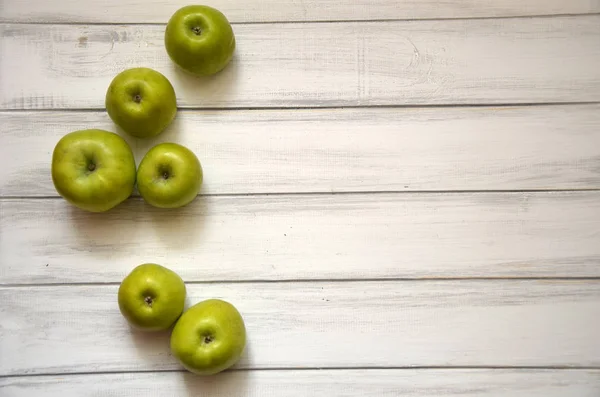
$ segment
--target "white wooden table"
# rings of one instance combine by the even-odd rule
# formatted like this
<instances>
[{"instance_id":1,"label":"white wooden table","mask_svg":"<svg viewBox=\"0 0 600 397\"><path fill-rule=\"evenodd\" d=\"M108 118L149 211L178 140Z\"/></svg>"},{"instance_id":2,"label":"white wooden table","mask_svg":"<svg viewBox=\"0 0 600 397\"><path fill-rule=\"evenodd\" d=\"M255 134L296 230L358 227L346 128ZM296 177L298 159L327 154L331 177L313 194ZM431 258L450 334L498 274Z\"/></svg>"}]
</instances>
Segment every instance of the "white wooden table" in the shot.
<instances>
[{"instance_id":1,"label":"white wooden table","mask_svg":"<svg viewBox=\"0 0 600 397\"><path fill-rule=\"evenodd\" d=\"M210 0L233 21L238 47L231 66L215 77L197 80L180 73L168 59L162 42L165 21L185 0L1 0L0 9L0 397L140 396L287 397L313 396L600 397L600 0ZM50 178L51 153L60 136L77 129L100 128L117 131L103 109L105 90L116 73L133 66L148 66L165 74L175 86L181 110L172 128L151 142L128 138L138 159L157 142L176 140L197 152L206 173L202 196L179 212L153 209L135 197L107 214L90 214L74 209L57 196ZM168 352L168 335L131 332L118 310L115 293L121 280L135 265L145 262L158 262L179 272L188 284L190 303L214 296L226 299L238 306L247 323L250 346L235 369L208 379L185 373Z\"/></svg>"}]
</instances>

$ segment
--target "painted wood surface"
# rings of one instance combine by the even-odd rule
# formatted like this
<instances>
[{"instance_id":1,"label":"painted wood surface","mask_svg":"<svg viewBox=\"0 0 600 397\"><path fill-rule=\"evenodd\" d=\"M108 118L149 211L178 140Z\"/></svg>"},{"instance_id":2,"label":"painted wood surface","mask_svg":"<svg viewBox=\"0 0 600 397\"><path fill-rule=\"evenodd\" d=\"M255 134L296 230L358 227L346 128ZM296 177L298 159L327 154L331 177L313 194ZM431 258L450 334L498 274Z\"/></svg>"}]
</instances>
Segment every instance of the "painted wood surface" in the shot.
<instances>
[{"instance_id":1,"label":"painted wood surface","mask_svg":"<svg viewBox=\"0 0 600 397\"><path fill-rule=\"evenodd\" d=\"M291 193L385 191L560 189L600 189L600 105L464 108L273 110L217 111L180 111L176 121L169 130L155 139L145 140L131 138L120 132L129 142L139 162L149 148L160 142L173 141L189 147L200 157L205 173L203 194ZM5 196L57 196L50 177L51 153L60 138L71 131L90 128L118 131L105 112L28 112L0 112L0 129L2 136L0 155L6 161L0 169L0 195Z\"/></svg>"},{"instance_id":2,"label":"painted wood surface","mask_svg":"<svg viewBox=\"0 0 600 397\"><path fill-rule=\"evenodd\" d=\"M209 0L201 3L213 6L220 10L233 22L339 21L452 18L495 17L595 13L600 12L600 0L447 0L443 1L429 0L292 0L288 1L266 0L231 1L221 0ZM110 0L98 1L62 0L60 8L54 3L43 0L30 0L26 2L18 0L3 0L0 22L72 22L83 23L87 22L100 23L165 23L177 9L190 4L190 0L173 0L168 2L156 0Z\"/></svg>"},{"instance_id":3,"label":"painted wood surface","mask_svg":"<svg viewBox=\"0 0 600 397\"><path fill-rule=\"evenodd\" d=\"M600 367L600 345L597 341L600 330L600 280L574 281L466 281L323 282L187 284L189 304L210 298L222 298L234 304L244 316L248 337L248 346L236 368L307 368L465 366L515 366ZM117 307L117 285L98 286L1 287L3 327L0 331L0 375L77 373L82 372L171 370L180 368L170 353L167 333L134 332L129 328Z\"/></svg>"},{"instance_id":4,"label":"painted wood surface","mask_svg":"<svg viewBox=\"0 0 600 397\"><path fill-rule=\"evenodd\" d=\"M389 105L476 104L600 101L600 15L574 17L384 22L258 24L240 25L235 28L239 43L234 59L223 72L210 78L198 79L179 71L168 58L163 45L164 27L152 25L134 26L97 25L46 25L6 24L1 26L3 55L0 59L0 109L103 108L106 90L113 77L123 69L136 66L151 67L165 74L173 83L181 107L301 107Z\"/></svg>"},{"instance_id":5,"label":"painted wood surface","mask_svg":"<svg viewBox=\"0 0 600 397\"><path fill-rule=\"evenodd\" d=\"M446 395L456 397L563 397L567 396L596 397L600 394L600 372L596 370L555 370L457 369L435 370L415 369L393 370L342 370L307 370L241 371L229 372L213 378L203 378L182 372L140 373L56 376L17 377L0 379L0 393L7 397L62 397L66 396L91 397L103 396L120 397L142 396L151 397L187 397L196 395L219 397L303 397L307 396L380 397L437 397Z\"/></svg>"},{"instance_id":6,"label":"painted wood surface","mask_svg":"<svg viewBox=\"0 0 600 397\"><path fill-rule=\"evenodd\" d=\"M600 192L566 193L393 194L280 196L225 196L201 198L179 211L157 210L139 200L130 200L109 213L91 214L75 209L60 199L0 200L2 215L0 221L1 242L0 283L7 284L90 282L120 282L133 266L146 262L157 262L173 268L187 281L399 278L528 277L599 277L600 272Z\"/></svg>"},{"instance_id":7,"label":"painted wood surface","mask_svg":"<svg viewBox=\"0 0 600 397\"><path fill-rule=\"evenodd\" d=\"M263 397L327 396L598 397L600 389L600 193L600 0L288 0L210 1L233 21L239 48L230 67L213 78L195 79L174 68L163 47L164 23L183 1L0 0L0 395L10 397L154 396ZM117 131L104 112L104 96L109 82L120 70L136 66L153 67L166 75L175 86L181 111L174 125L162 136L147 141L128 138L138 161L155 142L176 141L193 149L203 162L206 183L197 202L178 211L156 210L134 197L110 213L92 215L72 208L56 195L49 176L51 150L62 135L75 129L100 128ZM155 261L177 270L188 283L188 305L210 297L226 298L240 309L248 326L249 346L237 369L207 380L187 373L174 360L168 349L168 333L149 334L132 331L118 311L115 295L120 281L135 265Z\"/></svg>"}]
</instances>

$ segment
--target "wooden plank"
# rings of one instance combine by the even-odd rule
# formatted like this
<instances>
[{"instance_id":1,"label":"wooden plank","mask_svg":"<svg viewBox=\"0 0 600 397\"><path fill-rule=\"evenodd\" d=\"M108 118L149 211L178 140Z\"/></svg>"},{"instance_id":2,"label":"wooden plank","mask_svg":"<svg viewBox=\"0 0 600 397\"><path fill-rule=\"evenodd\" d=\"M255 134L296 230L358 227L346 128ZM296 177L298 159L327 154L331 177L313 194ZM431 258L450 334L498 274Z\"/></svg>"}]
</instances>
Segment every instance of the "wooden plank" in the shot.
<instances>
[{"instance_id":1,"label":"wooden plank","mask_svg":"<svg viewBox=\"0 0 600 397\"><path fill-rule=\"evenodd\" d=\"M126 397L135 396L158 397L186 397L199 394L207 396L252 397L272 396L287 397L315 396L374 397L437 397L441 396L464 397L560 397L568 396L593 397L600 395L600 370L547 370L467 369L435 370L407 369L403 370L319 370L231 371L209 378L178 372L112 374L0 378L0 394L9 397L76 397L97 396Z\"/></svg>"},{"instance_id":2,"label":"wooden plank","mask_svg":"<svg viewBox=\"0 0 600 397\"><path fill-rule=\"evenodd\" d=\"M223 298L238 307L246 322L248 347L236 368L324 368L442 366L536 366L600 367L600 345L597 340L600 329L600 281L467 281L313 282L283 283L188 284L189 304L208 298ZM169 352L168 333L150 333L131 331L116 306L117 285L98 286L1 287L0 375L49 374L84 372L170 370L181 368Z\"/></svg>"},{"instance_id":3,"label":"wooden plank","mask_svg":"<svg viewBox=\"0 0 600 397\"><path fill-rule=\"evenodd\" d=\"M509 0L449 0L441 2L433 0L405 0L401 1L387 0L308 0L296 1L258 0L238 1L212 0L206 3L221 10L233 22L266 22L363 20L416 19L525 16L538 15L579 14L600 12L600 2L596 0ZM106 0L102 2L83 2L75 0L63 0L59 5L43 0L31 0L25 3L19 0L4 0L0 22L49 22L138 23L165 23L175 10L190 3L186 0L174 0L167 2L156 0L145 1L135 0Z\"/></svg>"},{"instance_id":4,"label":"wooden plank","mask_svg":"<svg viewBox=\"0 0 600 397\"><path fill-rule=\"evenodd\" d=\"M124 68L143 65L163 72L172 82L177 92L179 106L186 107L300 107L376 105L486 104L548 102L600 101L600 15L573 17L518 19L381 22L264 24L236 25L238 48L231 65L219 75L210 78L198 79L179 71L168 58L163 46L164 26L68 25L2 25L0 73L4 77L0 82L0 109L103 108L105 92L112 78Z\"/></svg>"},{"instance_id":5,"label":"wooden plank","mask_svg":"<svg viewBox=\"0 0 600 397\"><path fill-rule=\"evenodd\" d=\"M578 189L600 188L600 105L571 105L501 108L337 109L309 110L193 111L182 111L171 128L156 139L140 140L123 135L130 143L139 162L149 148L158 142L176 141L192 149L201 159L205 173L204 194L233 194L264 193L457 190ZM57 196L49 176L51 154L58 140L69 131L89 128L116 129L105 112L66 112L0 112L0 158L5 160L0 170L0 196Z\"/></svg>"},{"instance_id":6,"label":"wooden plank","mask_svg":"<svg viewBox=\"0 0 600 397\"><path fill-rule=\"evenodd\" d=\"M174 268L188 281L329 279L499 277L600 277L600 192L577 193L403 194L247 197L206 197L176 211L154 209L139 200L131 200L104 215L86 213L70 206L62 199L2 200L0 226L0 284L91 282L120 282L131 267L144 262L158 262Z\"/></svg>"}]
</instances>

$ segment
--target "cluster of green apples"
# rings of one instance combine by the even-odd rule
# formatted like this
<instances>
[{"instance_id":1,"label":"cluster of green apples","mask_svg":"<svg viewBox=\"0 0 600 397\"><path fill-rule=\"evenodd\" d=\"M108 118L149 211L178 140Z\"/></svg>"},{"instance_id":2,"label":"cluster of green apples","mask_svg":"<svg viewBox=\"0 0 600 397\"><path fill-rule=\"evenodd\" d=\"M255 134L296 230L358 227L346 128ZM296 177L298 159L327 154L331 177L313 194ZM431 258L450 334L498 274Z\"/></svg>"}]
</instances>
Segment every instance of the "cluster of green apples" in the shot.
<instances>
[{"instance_id":1,"label":"cluster of green apples","mask_svg":"<svg viewBox=\"0 0 600 397\"><path fill-rule=\"evenodd\" d=\"M184 312L186 289L184 282L180 276L173 271L160 265L147 263L136 267L121 283L118 293L118 302L121 313L134 328L149 331L162 331L173 327L170 340L170 347L174 357L189 371L202 375L212 375L229 368L237 362L243 353L246 343L246 331L243 319L239 312L231 303L218 299L210 299L196 304Z\"/></svg>"},{"instance_id":2,"label":"cluster of green apples","mask_svg":"<svg viewBox=\"0 0 600 397\"><path fill-rule=\"evenodd\" d=\"M177 208L188 204L197 197L202 183L203 171L197 156L189 149L176 143L161 143L150 149L141 161L137 170L133 153L127 142L119 134L97 129L73 131L60 139L54 150L52 158L52 178L55 188L62 197L78 208L93 212L106 212L131 196L136 183L140 194L147 203L160 208ZM241 356L246 344L246 331L242 317L234 306L222 300L212 299L198 303L184 312L186 289L183 279L173 271L158 264L144 264L136 267L122 282L118 292L118 302L121 313L133 327L149 331L167 330L173 326L170 345L174 356L191 372L207 375L220 372L234 365ZM156 70L140 67L124 70L112 80L106 94L105 103L108 115L123 131L136 138L148 138L156 136L165 130L177 116L176 92L167 78ZM177 11L168 22L165 33L165 47L172 61L186 71L196 75L212 75L222 70L231 60L235 47L235 38L229 22L221 12L208 6L186 6Z\"/></svg>"},{"instance_id":3,"label":"cluster of green apples","mask_svg":"<svg viewBox=\"0 0 600 397\"><path fill-rule=\"evenodd\" d=\"M137 170L133 153L127 142L117 134L99 129L73 131L61 138L55 147L52 158L52 179L57 192L70 203L81 209L93 212L102 212L110 210L128 198L132 193L136 184L143 199L151 205L161 208L177 208L187 205L196 198L202 185L203 171L197 156L189 149L176 143L162 143L151 148L141 161ZM139 67L122 71L111 82L106 93L105 104L108 115L126 133L137 138L148 138L156 136L165 130L176 117L177 107L175 90L169 80L159 72L149 68ZM203 5L182 7L169 19L165 32L165 48L172 61L185 71L195 75L212 75L224 69L231 59L236 46L234 33L228 20L219 10Z\"/></svg>"}]
</instances>

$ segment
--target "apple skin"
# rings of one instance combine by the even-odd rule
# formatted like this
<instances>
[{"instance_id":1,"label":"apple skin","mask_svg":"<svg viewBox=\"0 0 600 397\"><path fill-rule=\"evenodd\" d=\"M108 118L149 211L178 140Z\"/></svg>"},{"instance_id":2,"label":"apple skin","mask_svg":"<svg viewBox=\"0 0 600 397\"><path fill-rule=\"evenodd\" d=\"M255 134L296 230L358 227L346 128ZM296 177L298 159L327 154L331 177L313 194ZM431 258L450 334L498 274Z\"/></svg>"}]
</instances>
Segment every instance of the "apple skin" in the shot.
<instances>
[{"instance_id":1,"label":"apple skin","mask_svg":"<svg viewBox=\"0 0 600 397\"><path fill-rule=\"evenodd\" d=\"M95 129L73 131L62 137L54 148L51 167L52 181L58 193L70 203L81 209L92 212L104 212L116 206L128 198L133 191L136 177L136 169L134 156L130 147L124 139L118 135L107 131Z\"/></svg>"},{"instance_id":2,"label":"apple skin","mask_svg":"<svg viewBox=\"0 0 600 397\"><path fill-rule=\"evenodd\" d=\"M183 312L186 294L186 287L180 276L171 270L158 264L146 263L136 267L123 280L118 291L118 303L120 311L130 324L135 328L148 331L158 331L167 329L173 325Z\"/></svg>"},{"instance_id":3,"label":"apple skin","mask_svg":"<svg viewBox=\"0 0 600 397\"><path fill-rule=\"evenodd\" d=\"M160 208L177 208L187 205L196 198L202 185L203 173L201 165L195 154L184 146L174 143L163 143L155 146L149 150L140 163L137 174L137 181L139 193L150 205Z\"/></svg>"},{"instance_id":4,"label":"apple skin","mask_svg":"<svg viewBox=\"0 0 600 397\"><path fill-rule=\"evenodd\" d=\"M243 319L237 309L231 304L225 301L217 299L212 299L198 303L186 311L177 322L171 335L170 344L172 353L188 371L201 375L212 375L228 369L240 359L246 345L246 331Z\"/></svg>"},{"instance_id":5,"label":"apple skin","mask_svg":"<svg viewBox=\"0 0 600 397\"><path fill-rule=\"evenodd\" d=\"M213 75L225 68L232 58L236 45L233 29L225 16L215 8L203 5L192 5L183 7L174 13L168 22L165 32L165 45L167 53L174 63L188 72L198 75Z\"/></svg>"},{"instance_id":6,"label":"apple skin","mask_svg":"<svg viewBox=\"0 0 600 397\"><path fill-rule=\"evenodd\" d=\"M176 95L173 87L166 77L153 69L145 68L132 68L119 73L112 81L106 93L105 104L108 113L113 122L123 129L126 133L139 138L149 138L159 134L173 121L177 112Z\"/></svg>"}]
</instances>

